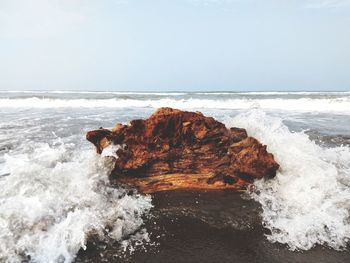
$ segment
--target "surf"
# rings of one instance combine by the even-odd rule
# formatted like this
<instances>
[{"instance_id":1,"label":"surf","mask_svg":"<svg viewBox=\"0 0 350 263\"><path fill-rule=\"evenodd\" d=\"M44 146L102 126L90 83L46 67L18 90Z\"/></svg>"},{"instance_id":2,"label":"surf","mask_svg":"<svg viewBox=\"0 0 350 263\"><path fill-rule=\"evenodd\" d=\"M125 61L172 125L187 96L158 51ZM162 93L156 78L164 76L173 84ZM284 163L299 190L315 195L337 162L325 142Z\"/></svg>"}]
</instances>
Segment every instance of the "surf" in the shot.
<instances>
[{"instance_id":1,"label":"surf","mask_svg":"<svg viewBox=\"0 0 350 263\"><path fill-rule=\"evenodd\" d=\"M8 176L0 178L0 186L2 190L0 194L0 262L20 262L24 260L41 263L48 262L72 262L80 249L86 249L86 245L89 239L94 236L101 240L109 239L122 242L124 247L128 246L128 236L141 231L137 236L141 243L143 238L148 238L148 233L141 229L143 222L143 217L147 215L152 206L150 196L140 195L127 189L111 187L108 181L108 175L111 168L107 159L99 158L93 151L79 149L73 144L66 144L56 139L51 145L47 143L29 142L29 150L21 153L11 154L5 154L0 174L7 173Z\"/></svg>"},{"instance_id":2,"label":"surf","mask_svg":"<svg viewBox=\"0 0 350 263\"><path fill-rule=\"evenodd\" d=\"M0 98L0 107L5 108L157 108L167 106L183 109L221 109L244 110L252 108L259 108L265 110L278 110L304 112L326 112L344 114L350 114L350 97L347 96L339 98L300 98L296 99L288 98L245 98L229 99L219 98L215 99L201 98L181 98L177 99L171 98L151 99L147 98L139 99L124 99L116 98L96 99L92 98L86 99L70 99L30 97L31 98Z\"/></svg>"},{"instance_id":3,"label":"surf","mask_svg":"<svg viewBox=\"0 0 350 263\"><path fill-rule=\"evenodd\" d=\"M98 123L111 122L124 111L104 113L104 119L100 119L100 115L93 115L94 121L77 123L77 118L66 124L61 119L62 113L70 113L70 107L55 116L59 121L49 128L32 120L43 115L40 109L27 119L28 124L34 122L35 128L27 130L23 127L22 134L18 133L21 126L3 126L1 138L7 143L12 140L15 145L3 151L0 161L0 181L1 190L0 197L0 262L18 262L25 259L35 262L73 262L79 250L85 249L90 237L96 237L100 240L113 240L128 250L129 241L138 237L140 243L152 241L151 234L142 228L146 218L151 217L152 197L118 187L111 187L107 177L112 168L107 158L101 158L82 140L83 128L74 130L73 127L89 127ZM239 114L235 113L232 118L215 110L211 111L214 117L216 112L228 127L241 127L247 129L248 134L255 137L268 146L268 151L273 153L281 167L274 179L256 181L253 188L247 194L262 206L262 225L271 232L266 237L269 241L283 244L291 250L308 250L319 245L325 246L342 251L349 244L350 232L350 148L346 146L327 147L319 145L304 132L293 132L286 126L282 117L277 117L260 108L250 108ZM49 136L41 138L45 133L45 129L58 129L63 127L65 139ZM10 114L7 121L26 125L20 116ZM40 138L23 140L25 133L38 133ZM137 117L143 117L145 113L140 108ZM8 132L13 133L13 138L8 136Z\"/></svg>"},{"instance_id":4,"label":"surf","mask_svg":"<svg viewBox=\"0 0 350 263\"><path fill-rule=\"evenodd\" d=\"M268 240L285 244L292 250L308 250L317 245L324 245L337 250L345 249L350 239L350 148L345 146L329 148L320 146L309 139L308 135L303 132L291 132L284 124L281 118L270 116L260 110L253 110L225 121L226 125L243 127L252 135L268 146L268 151L272 152L281 167L274 179L270 180L260 180L256 181L252 190L249 195L261 204L263 210L262 215L264 228L269 229L271 233L267 235Z\"/></svg>"}]
</instances>

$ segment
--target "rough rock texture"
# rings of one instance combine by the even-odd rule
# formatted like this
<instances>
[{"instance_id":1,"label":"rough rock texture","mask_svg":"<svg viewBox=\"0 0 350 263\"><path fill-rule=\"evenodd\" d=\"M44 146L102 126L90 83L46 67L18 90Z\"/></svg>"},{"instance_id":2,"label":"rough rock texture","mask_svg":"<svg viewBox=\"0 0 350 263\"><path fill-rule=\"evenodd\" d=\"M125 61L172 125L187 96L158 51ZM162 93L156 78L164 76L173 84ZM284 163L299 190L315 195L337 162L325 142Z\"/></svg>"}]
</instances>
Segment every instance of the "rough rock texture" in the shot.
<instances>
[{"instance_id":1,"label":"rough rock texture","mask_svg":"<svg viewBox=\"0 0 350 263\"><path fill-rule=\"evenodd\" d=\"M118 124L111 130L101 128L87 133L87 139L95 145L98 153L111 144L120 145L116 153L118 157L115 161L115 167L110 177L114 181L133 185L143 192L148 193L166 190L181 189L243 189L255 179L274 177L279 166L274 159L273 155L266 151L266 147L254 138L247 136L245 129L235 128L226 129L225 125L210 117L206 117L199 112L189 112L168 108L160 108L146 120L132 120L129 125Z\"/></svg>"}]
</instances>

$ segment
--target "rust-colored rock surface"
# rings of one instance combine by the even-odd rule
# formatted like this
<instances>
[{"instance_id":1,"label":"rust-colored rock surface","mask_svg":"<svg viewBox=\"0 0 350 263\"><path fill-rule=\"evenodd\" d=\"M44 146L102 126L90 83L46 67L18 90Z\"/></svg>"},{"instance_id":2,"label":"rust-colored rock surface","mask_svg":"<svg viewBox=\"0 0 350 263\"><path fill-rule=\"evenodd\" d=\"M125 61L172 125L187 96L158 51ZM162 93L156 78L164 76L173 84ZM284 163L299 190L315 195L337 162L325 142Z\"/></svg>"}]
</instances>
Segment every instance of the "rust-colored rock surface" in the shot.
<instances>
[{"instance_id":1,"label":"rust-colored rock surface","mask_svg":"<svg viewBox=\"0 0 350 263\"><path fill-rule=\"evenodd\" d=\"M98 153L111 144L120 146L116 152L115 167L111 175L112 181L130 184L138 188L141 192L148 193L167 190L182 189L243 189L253 182L253 180L265 177L274 177L279 166L274 159L273 155L267 152L266 147L253 137L249 137L244 129L236 128L227 128L221 123L210 117L206 117L198 112L188 112L170 108L160 108L147 119L132 120L129 125L118 124L111 130L101 128L87 133L87 139L95 145Z\"/></svg>"}]
</instances>

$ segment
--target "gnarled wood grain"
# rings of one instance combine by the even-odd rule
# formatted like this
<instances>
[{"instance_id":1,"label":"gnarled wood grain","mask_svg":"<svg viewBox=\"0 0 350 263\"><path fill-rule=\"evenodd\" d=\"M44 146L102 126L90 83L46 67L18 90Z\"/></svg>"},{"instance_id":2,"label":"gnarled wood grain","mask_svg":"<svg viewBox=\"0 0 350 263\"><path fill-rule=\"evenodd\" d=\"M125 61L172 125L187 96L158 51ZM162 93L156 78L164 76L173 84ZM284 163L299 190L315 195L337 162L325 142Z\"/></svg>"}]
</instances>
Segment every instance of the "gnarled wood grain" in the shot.
<instances>
[{"instance_id":1,"label":"gnarled wood grain","mask_svg":"<svg viewBox=\"0 0 350 263\"><path fill-rule=\"evenodd\" d=\"M236 128L227 128L221 123L210 117L206 117L198 112L189 112L168 108L161 108L145 120L140 119L131 121L129 125L118 124L111 130L101 128L87 133L87 139L95 145L98 153L111 144L121 145L116 152L115 167L111 175L112 182L119 182L134 185L142 192L149 193L166 190L183 189L243 189L257 179L274 177L279 166L271 153L267 152L266 147L253 137L249 137L244 129Z\"/></svg>"}]
</instances>

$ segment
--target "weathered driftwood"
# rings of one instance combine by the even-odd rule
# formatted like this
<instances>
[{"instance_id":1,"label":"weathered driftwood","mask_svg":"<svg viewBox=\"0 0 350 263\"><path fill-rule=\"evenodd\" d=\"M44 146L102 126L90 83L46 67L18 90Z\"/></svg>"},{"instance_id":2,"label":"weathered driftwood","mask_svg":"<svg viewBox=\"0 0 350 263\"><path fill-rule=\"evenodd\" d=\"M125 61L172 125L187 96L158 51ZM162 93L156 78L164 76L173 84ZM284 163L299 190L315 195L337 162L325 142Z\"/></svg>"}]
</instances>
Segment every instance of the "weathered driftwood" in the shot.
<instances>
[{"instance_id":1,"label":"weathered driftwood","mask_svg":"<svg viewBox=\"0 0 350 263\"><path fill-rule=\"evenodd\" d=\"M110 180L135 186L142 192L149 193L167 190L182 189L201 189L205 190L214 189L243 189L257 179L274 177L279 166L272 155L266 151L266 147L254 138L247 136L245 129L235 128L226 129L225 125L210 117L206 117L198 112L189 112L168 108L160 108L146 120L132 120L129 125L118 124L111 130L101 128L87 133L87 139L95 145L98 153L111 144L120 145L116 153L115 166Z\"/></svg>"}]
</instances>

